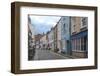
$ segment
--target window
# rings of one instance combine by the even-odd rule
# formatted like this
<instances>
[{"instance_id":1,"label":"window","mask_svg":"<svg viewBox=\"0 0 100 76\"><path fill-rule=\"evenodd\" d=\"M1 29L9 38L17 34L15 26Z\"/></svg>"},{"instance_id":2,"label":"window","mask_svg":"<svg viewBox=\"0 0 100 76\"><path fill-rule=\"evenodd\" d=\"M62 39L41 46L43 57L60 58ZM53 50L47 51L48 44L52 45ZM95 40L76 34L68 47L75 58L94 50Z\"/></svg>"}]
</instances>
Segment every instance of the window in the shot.
<instances>
[{"instance_id":1,"label":"window","mask_svg":"<svg viewBox=\"0 0 100 76\"><path fill-rule=\"evenodd\" d=\"M79 50L81 50L81 37L79 40Z\"/></svg>"},{"instance_id":2,"label":"window","mask_svg":"<svg viewBox=\"0 0 100 76\"><path fill-rule=\"evenodd\" d=\"M71 44L72 46L72 50L74 50L74 41L73 39L71 43L73 44Z\"/></svg>"},{"instance_id":3,"label":"window","mask_svg":"<svg viewBox=\"0 0 100 76\"><path fill-rule=\"evenodd\" d=\"M87 42L87 36L83 37L81 39L81 51L86 51L87 49L87 45L88 47Z\"/></svg>"},{"instance_id":4,"label":"window","mask_svg":"<svg viewBox=\"0 0 100 76\"><path fill-rule=\"evenodd\" d=\"M81 51L85 50L84 49L84 38L81 38Z\"/></svg>"},{"instance_id":5,"label":"window","mask_svg":"<svg viewBox=\"0 0 100 76\"><path fill-rule=\"evenodd\" d=\"M66 27L64 23L63 28L63 32L66 33Z\"/></svg>"},{"instance_id":6,"label":"window","mask_svg":"<svg viewBox=\"0 0 100 76\"><path fill-rule=\"evenodd\" d=\"M79 42L80 43L78 38L77 41L77 50L79 50L79 44L80 46Z\"/></svg>"},{"instance_id":7,"label":"window","mask_svg":"<svg viewBox=\"0 0 100 76\"><path fill-rule=\"evenodd\" d=\"M83 18L82 19L82 26L86 26L87 24L87 18L85 17Z\"/></svg>"},{"instance_id":8,"label":"window","mask_svg":"<svg viewBox=\"0 0 100 76\"><path fill-rule=\"evenodd\" d=\"M74 41L74 50L76 50L76 38Z\"/></svg>"},{"instance_id":9,"label":"window","mask_svg":"<svg viewBox=\"0 0 100 76\"><path fill-rule=\"evenodd\" d=\"M87 36L85 36L84 39L84 51L88 50L86 49L87 47L87 41L86 43L87 39Z\"/></svg>"},{"instance_id":10,"label":"window","mask_svg":"<svg viewBox=\"0 0 100 76\"><path fill-rule=\"evenodd\" d=\"M73 29L75 32L75 26L77 25L73 25Z\"/></svg>"}]
</instances>

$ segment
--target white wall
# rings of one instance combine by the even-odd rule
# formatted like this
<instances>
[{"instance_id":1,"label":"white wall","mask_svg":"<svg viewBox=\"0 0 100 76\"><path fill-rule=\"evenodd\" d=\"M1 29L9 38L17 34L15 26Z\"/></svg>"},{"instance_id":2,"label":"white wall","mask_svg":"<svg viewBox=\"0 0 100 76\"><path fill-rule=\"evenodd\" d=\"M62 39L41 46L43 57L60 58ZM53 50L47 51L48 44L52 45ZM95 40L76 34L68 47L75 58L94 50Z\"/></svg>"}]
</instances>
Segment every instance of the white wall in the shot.
<instances>
[{"instance_id":1,"label":"white wall","mask_svg":"<svg viewBox=\"0 0 100 76\"><path fill-rule=\"evenodd\" d=\"M11 17L10 13L11 13L10 7L11 9L10 4L12 1L16 1L14 0L1 0L0 3L0 76L15 76L17 75L15 75L11 73L10 72L10 65L11 55L10 57L11 53L11 38L10 40L11 36L10 38L11 34ZM99 76L100 64L100 58L99 61L99 69L97 70L89 70L73 71L58 72L46 73L30 74L23 74L17 76L91 76L92 76L96 75L94 76ZM100 21L100 0L16 0L18 1L23 1L38 2L50 3L65 4L80 5L99 6L99 18L98 18ZM99 54L99 59L100 57L100 51L98 52ZM99 34L100 32L100 28L98 32ZM100 40L98 40L98 43L100 43ZM97 39L100 39L100 35L99 38ZM98 23L99 25L100 23L100 22ZM99 29L100 27L100 26L98 27ZM100 47L100 44L99 45Z\"/></svg>"}]
</instances>

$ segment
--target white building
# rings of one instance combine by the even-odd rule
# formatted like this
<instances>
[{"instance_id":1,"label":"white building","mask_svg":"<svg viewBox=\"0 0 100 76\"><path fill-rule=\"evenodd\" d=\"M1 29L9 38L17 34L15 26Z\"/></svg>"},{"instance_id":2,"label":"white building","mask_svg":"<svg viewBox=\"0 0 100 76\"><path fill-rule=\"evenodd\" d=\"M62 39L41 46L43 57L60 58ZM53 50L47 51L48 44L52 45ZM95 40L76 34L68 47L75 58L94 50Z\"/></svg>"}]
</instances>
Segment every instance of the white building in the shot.
<instances>
[{"instance_id":1,"label":"white building","mask_svg":"<svg viewBox=\"0 0 100 76\"><path fill-rule=\"evenodd\" d=\"M52 51L53 49L54 51L54 31L52 27L51 30L48 34L48 39L49 43L48 41L49 47Z\"/></svg>"},{"instance_id":2,"label":"white building","mask_svg":"<svg viewBox=\"0 0 100 76\"><path fill-rule=\"evenodd\" d=\"M60 53L61 51L61 46L62 48L61 41L61 24L62 26L61 22L61 18L57 24L57 47L59 50Z\"/></svg>"}]
</instances>

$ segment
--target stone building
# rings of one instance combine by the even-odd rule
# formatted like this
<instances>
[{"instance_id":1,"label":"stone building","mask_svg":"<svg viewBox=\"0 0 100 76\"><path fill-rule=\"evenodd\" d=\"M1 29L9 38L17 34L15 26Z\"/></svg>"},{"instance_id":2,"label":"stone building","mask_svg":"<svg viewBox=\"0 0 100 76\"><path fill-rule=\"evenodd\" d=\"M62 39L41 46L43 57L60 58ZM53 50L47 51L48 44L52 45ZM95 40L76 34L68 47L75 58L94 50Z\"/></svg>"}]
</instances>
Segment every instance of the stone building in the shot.
<instances>
[{"instance_id":1,"label":"stone building","mask_svg":"<svg viewBox=\"0 0 100 76\"><path fill-rule=\"evenodd\" d=\"M35 36L35 48L39 49L41 47L40 44L40 39L45 35L43 34L38 34L36 35Z\"/></svg>"},{"instance_id":2,"label":"stone building","mask_svg":"<svg viewBox=\"0 0 100 76\"><path fill-rule=\"evenodd\" d=\"M72 51L72 55L79 57L83 57L81 58L86 57L87 57L88 51L88 18L86 17L71 17L71 39Z\"/></svg>"},{"instance_id":3,"label":"stone building","mask_svg":"<svg viewBox=\"0 0 100 76\"><path fill-rule=\"evenodd\" d=\"M33 36L32 29L32 25L30 17L28 17L28 60L33 60L34 59L35 51L34 49L33 51Z\"/></svg>"}]
</instances>

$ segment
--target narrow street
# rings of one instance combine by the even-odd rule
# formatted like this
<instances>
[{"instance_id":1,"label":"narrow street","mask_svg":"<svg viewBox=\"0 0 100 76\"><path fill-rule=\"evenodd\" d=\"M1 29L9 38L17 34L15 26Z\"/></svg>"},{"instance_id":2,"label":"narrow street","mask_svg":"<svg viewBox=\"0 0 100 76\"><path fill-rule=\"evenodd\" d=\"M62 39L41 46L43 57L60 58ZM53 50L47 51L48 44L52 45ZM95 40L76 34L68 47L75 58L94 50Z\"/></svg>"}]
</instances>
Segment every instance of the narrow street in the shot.
<instances>
[{"instance_id":1,"label":"narrow street","mask_svg":"<svg viewBox=\"0 0 100 76\"><path fill-rule=\"evenodd\" d=\"M69 58L56 53L49 50L41 50L37 49L35 55L34 60L46 60L59 59L69 59Z\"/></svg>"}]
</instances>

